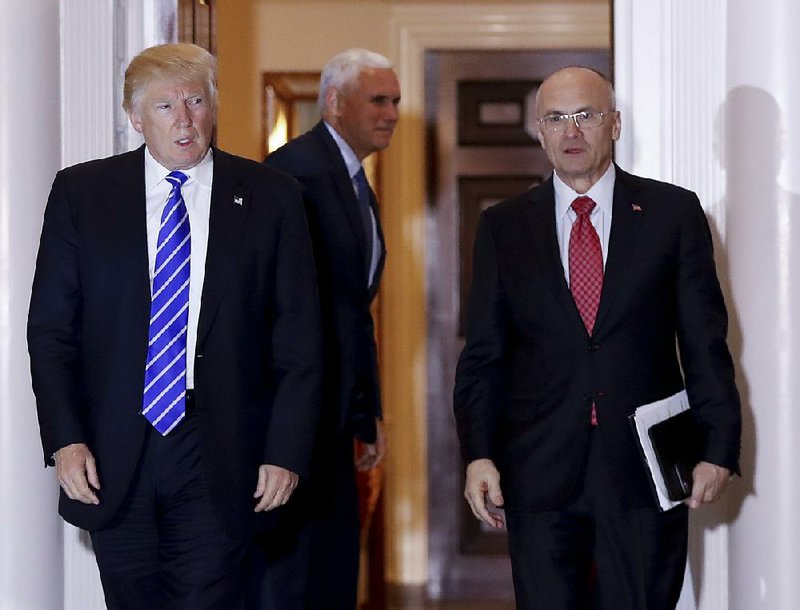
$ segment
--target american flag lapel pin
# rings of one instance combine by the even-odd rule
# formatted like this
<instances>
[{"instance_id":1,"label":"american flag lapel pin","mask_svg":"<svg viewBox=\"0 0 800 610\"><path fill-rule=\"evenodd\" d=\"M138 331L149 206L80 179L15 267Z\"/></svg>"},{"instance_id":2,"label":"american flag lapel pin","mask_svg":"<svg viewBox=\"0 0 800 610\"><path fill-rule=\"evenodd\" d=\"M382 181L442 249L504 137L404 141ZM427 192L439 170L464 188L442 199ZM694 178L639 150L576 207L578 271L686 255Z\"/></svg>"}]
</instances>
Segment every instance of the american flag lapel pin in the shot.
<instances>
[{"instance_id":1,"label":"american flag lapel pin","mask_svg":"<svg viewBox=\"0 0 800 610\"><path fill-rule=\"evenodd\" d=\"M642 206L637 203L632 203L631 206L632 211L637 212L641 212L642 210Z\"/></svg>"},{"instance_id":2,"label":"american flag lapel pin","mask_svg":"<svg viewBox=\"0 0 800 610\"><path fill-rule=\"evenodd\" d=\"M243 205L243 198L240 196L234 196L233 200L236 205L241 206Z\"/></svg>"}]
</instances>

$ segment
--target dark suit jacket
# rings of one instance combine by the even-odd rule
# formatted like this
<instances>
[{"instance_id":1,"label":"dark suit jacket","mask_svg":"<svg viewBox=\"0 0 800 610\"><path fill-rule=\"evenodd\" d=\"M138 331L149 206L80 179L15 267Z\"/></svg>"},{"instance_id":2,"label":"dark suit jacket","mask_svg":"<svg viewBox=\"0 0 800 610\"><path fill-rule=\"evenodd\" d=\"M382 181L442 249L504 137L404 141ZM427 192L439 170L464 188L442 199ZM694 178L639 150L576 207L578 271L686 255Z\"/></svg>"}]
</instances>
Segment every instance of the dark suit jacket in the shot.
<instances>
[{"instance_id":1,"label":"dark suit jacket","mask_svg":"<svg viewBox=\"0 0 800 610\"><path fill-rule=\"evenodd\" d=\"M506 507L518 510L557 510L569 501L578 480L590 427L590 405L595 402L600 423L595 432L602 443L615 493L629 506L656 505L628 419L637 406L666 397L686 387L692 407L705 432L704 460L736 470L740 443L740 409L731 356L726 345L727 315L715 268L710 230L696 195L666 183L638 178L617 169L611 233L602 293L593 336L587 335L565 279L557 242L553 179L482 213L475 243L474 271L466 343L457 367L454 405L463 456L467 463L478 458L492 458L499 468Z\"/></svg>"},{"instance_id":2,"label":"dark suit jacket","mask_svg":"<svg viewBox=\"0 0 800 610\"><path fill-rule=\"evenodd\" d=\"M195 396L202 460L219 518L234 532L244 532L251 523L258 464L270 463L304 475L308 470L320 391L319 315L310 242L298 190L293 180L258 163L215 150L208 245L195 360ZM99 506L85 505L61 495L60 512L68 522L87 529L102 528L113 516L128 489L137 463L148 423L141 414L150 304L144 182L144 149L67 168L57 173L46 209L29 313L28 342L45 459L49 464L55 450L72 443L86 443L96 458L102 487Z\"/></svg>"},{"instance_id":3,"label":"dark suit jacket","mask_svg":"<svg viewBox=\"0 0 800 610\"><path fill-rule=\"evenodd\" d=\"M340 151L324 124L320 121L312 130L291 141L267 157L266 163L295 177L300 182L310 227L318 277L324 336L325 364L324 401L331 403L331 409L325 408L322 417L326 424L341 432L349 423L361 439L370 442L375 438L375 417L381 414L374 326L369 307L377 290L385 258L383 236L378 222L381 246L381 254L372 284L368 285L367 268L368 256L366 240L351 179ZM374 218L379 219L374 193L370 193Z\"/></svg>"}]
</instances>

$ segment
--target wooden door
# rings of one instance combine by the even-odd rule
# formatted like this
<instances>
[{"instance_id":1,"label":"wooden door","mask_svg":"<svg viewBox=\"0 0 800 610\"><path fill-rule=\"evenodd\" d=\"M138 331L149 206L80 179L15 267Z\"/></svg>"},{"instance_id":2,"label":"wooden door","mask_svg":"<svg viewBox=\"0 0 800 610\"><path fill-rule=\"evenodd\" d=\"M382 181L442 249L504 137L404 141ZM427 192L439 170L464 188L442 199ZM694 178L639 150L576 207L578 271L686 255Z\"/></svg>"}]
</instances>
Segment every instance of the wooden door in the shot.
<instances>
[{"instance_id":1,"label":"wooden door","mask_svg":"<svg viewBox=\"0 0 800 610\"><path fill-rule=\"evenodd\" d=\"M178 41L183 42L191 42L203 47L211 53L216 55L215 18L214 0L178 0Z\"/></svg>"}]
</instances>

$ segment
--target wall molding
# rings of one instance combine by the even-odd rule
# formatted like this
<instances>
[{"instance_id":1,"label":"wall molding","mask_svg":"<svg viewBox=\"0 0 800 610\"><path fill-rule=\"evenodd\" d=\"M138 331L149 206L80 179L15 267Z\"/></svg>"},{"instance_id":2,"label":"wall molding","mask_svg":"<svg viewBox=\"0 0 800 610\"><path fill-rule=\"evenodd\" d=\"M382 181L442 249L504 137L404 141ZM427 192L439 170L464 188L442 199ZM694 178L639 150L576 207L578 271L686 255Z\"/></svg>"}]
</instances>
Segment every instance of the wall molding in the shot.
<instances>
[{"instance_id":1,"label":"wall molding","mask_svg":"<svg viewBox=\"0 0 800 610\"><path fill-rule=\"evenodd\" d=\"M65 167L88 160L112 155L115 151L115 86L115 34L118 28L114 0L60 0L60 15L61 167ZM104 610L105 604L98 570L88 535L63 521L64 585L64 610Z\"/></svg>"},{"instance_id":2,"label":"wall molding","mask_svg":"<svg viewBox=\"0 0 800 610\"><path fill-rule=\"evenodd\" d=\"M62 165L66 166L113 153L114 131L114 36L115 28L113 0L67 0L60 3L61 60L61 123L62 127L61 150Z\"/></svg>"},{"instance_id":3,"label":"wall molding","mask_svg":"<svg viewBox=\"0 0 800 610\"><path fill-rule=\"evenodd\" d=\"M680 184L697 192L705 209L714 217L719 234L724 235L724 209L725 176L715 150L724 140L723 123L719 114L726 97L726 64L727 4L725 0L710 0L699 3L688 3L672 0L616 0L614 4L615 28L615 83L618 102L623 118L623 133L616 150L617 161L634 173Z\"/></svg>"},{"instance_id":4,"label":"wall molding","mask_svg":"<svg viewBox=\"0 0 800 610\"><path fill-rule=\"evenodd\" d=\"M61 151L60 168L88 160L105 157L127 151L141 143L141 136L130 128L126 114L121 106L125 68L133 56L145 47L176 40L177 4L174 0L143 0L139 3L122 0L60 0L59 9L60 33ZM105 604L98 570L88 533L63 522L64 591L64 610L104 610Z\"/></svg>"},{"instance_id":5,"label":"wall molding","mask_svg":"<svg viewBox=\"0 0 800 610\"><path fill-rule=\"evenodd\" d=\"M673 0L614 0L615 85L618 105L622 112L623 132L616 149L616 159L622 166L636 174L675 183L695 191L708 215L712 218L717 238L725 242L725 174L716 154L725 141L724 122L719 116L726 97L726 60L727 4L725 0L690 3ZM722 511L716 507L692 514L690 526L690 555L685 588L677 610L727 610L729 601L728 574L728 528Z\"/></svg>"}]
</instances>

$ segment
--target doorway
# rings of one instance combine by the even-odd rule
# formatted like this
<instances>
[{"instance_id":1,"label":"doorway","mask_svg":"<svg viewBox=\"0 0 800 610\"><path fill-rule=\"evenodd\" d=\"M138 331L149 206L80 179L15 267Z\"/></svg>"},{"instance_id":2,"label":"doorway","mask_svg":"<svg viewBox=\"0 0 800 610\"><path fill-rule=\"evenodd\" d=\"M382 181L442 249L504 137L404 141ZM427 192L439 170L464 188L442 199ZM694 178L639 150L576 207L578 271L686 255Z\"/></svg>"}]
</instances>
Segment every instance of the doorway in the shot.
<instances>
[{"instance_id":1,"label":"doorway","mask_svg":"<svg viewBox=\"0 0 800 610\"><path fill-rule=\"evenodd\" d=\"M428 167L426 179L427 198L426 218L428 341L427 429L429 498L428 597L435 600L513 600L513 589L505 533L483 528L470 512L462 496L464 469L460 457L452 412L452 393L457 359L462 348L466 298L471 279L473 240L480 212L498 201L522 192L548 177L552 169L533 131L533 107L537 86L549 73L567 65L584 65L610 75L611 58L608 50L506 51L430 51L425 52L425 114Z\"/></svg>"}]
</instances>

